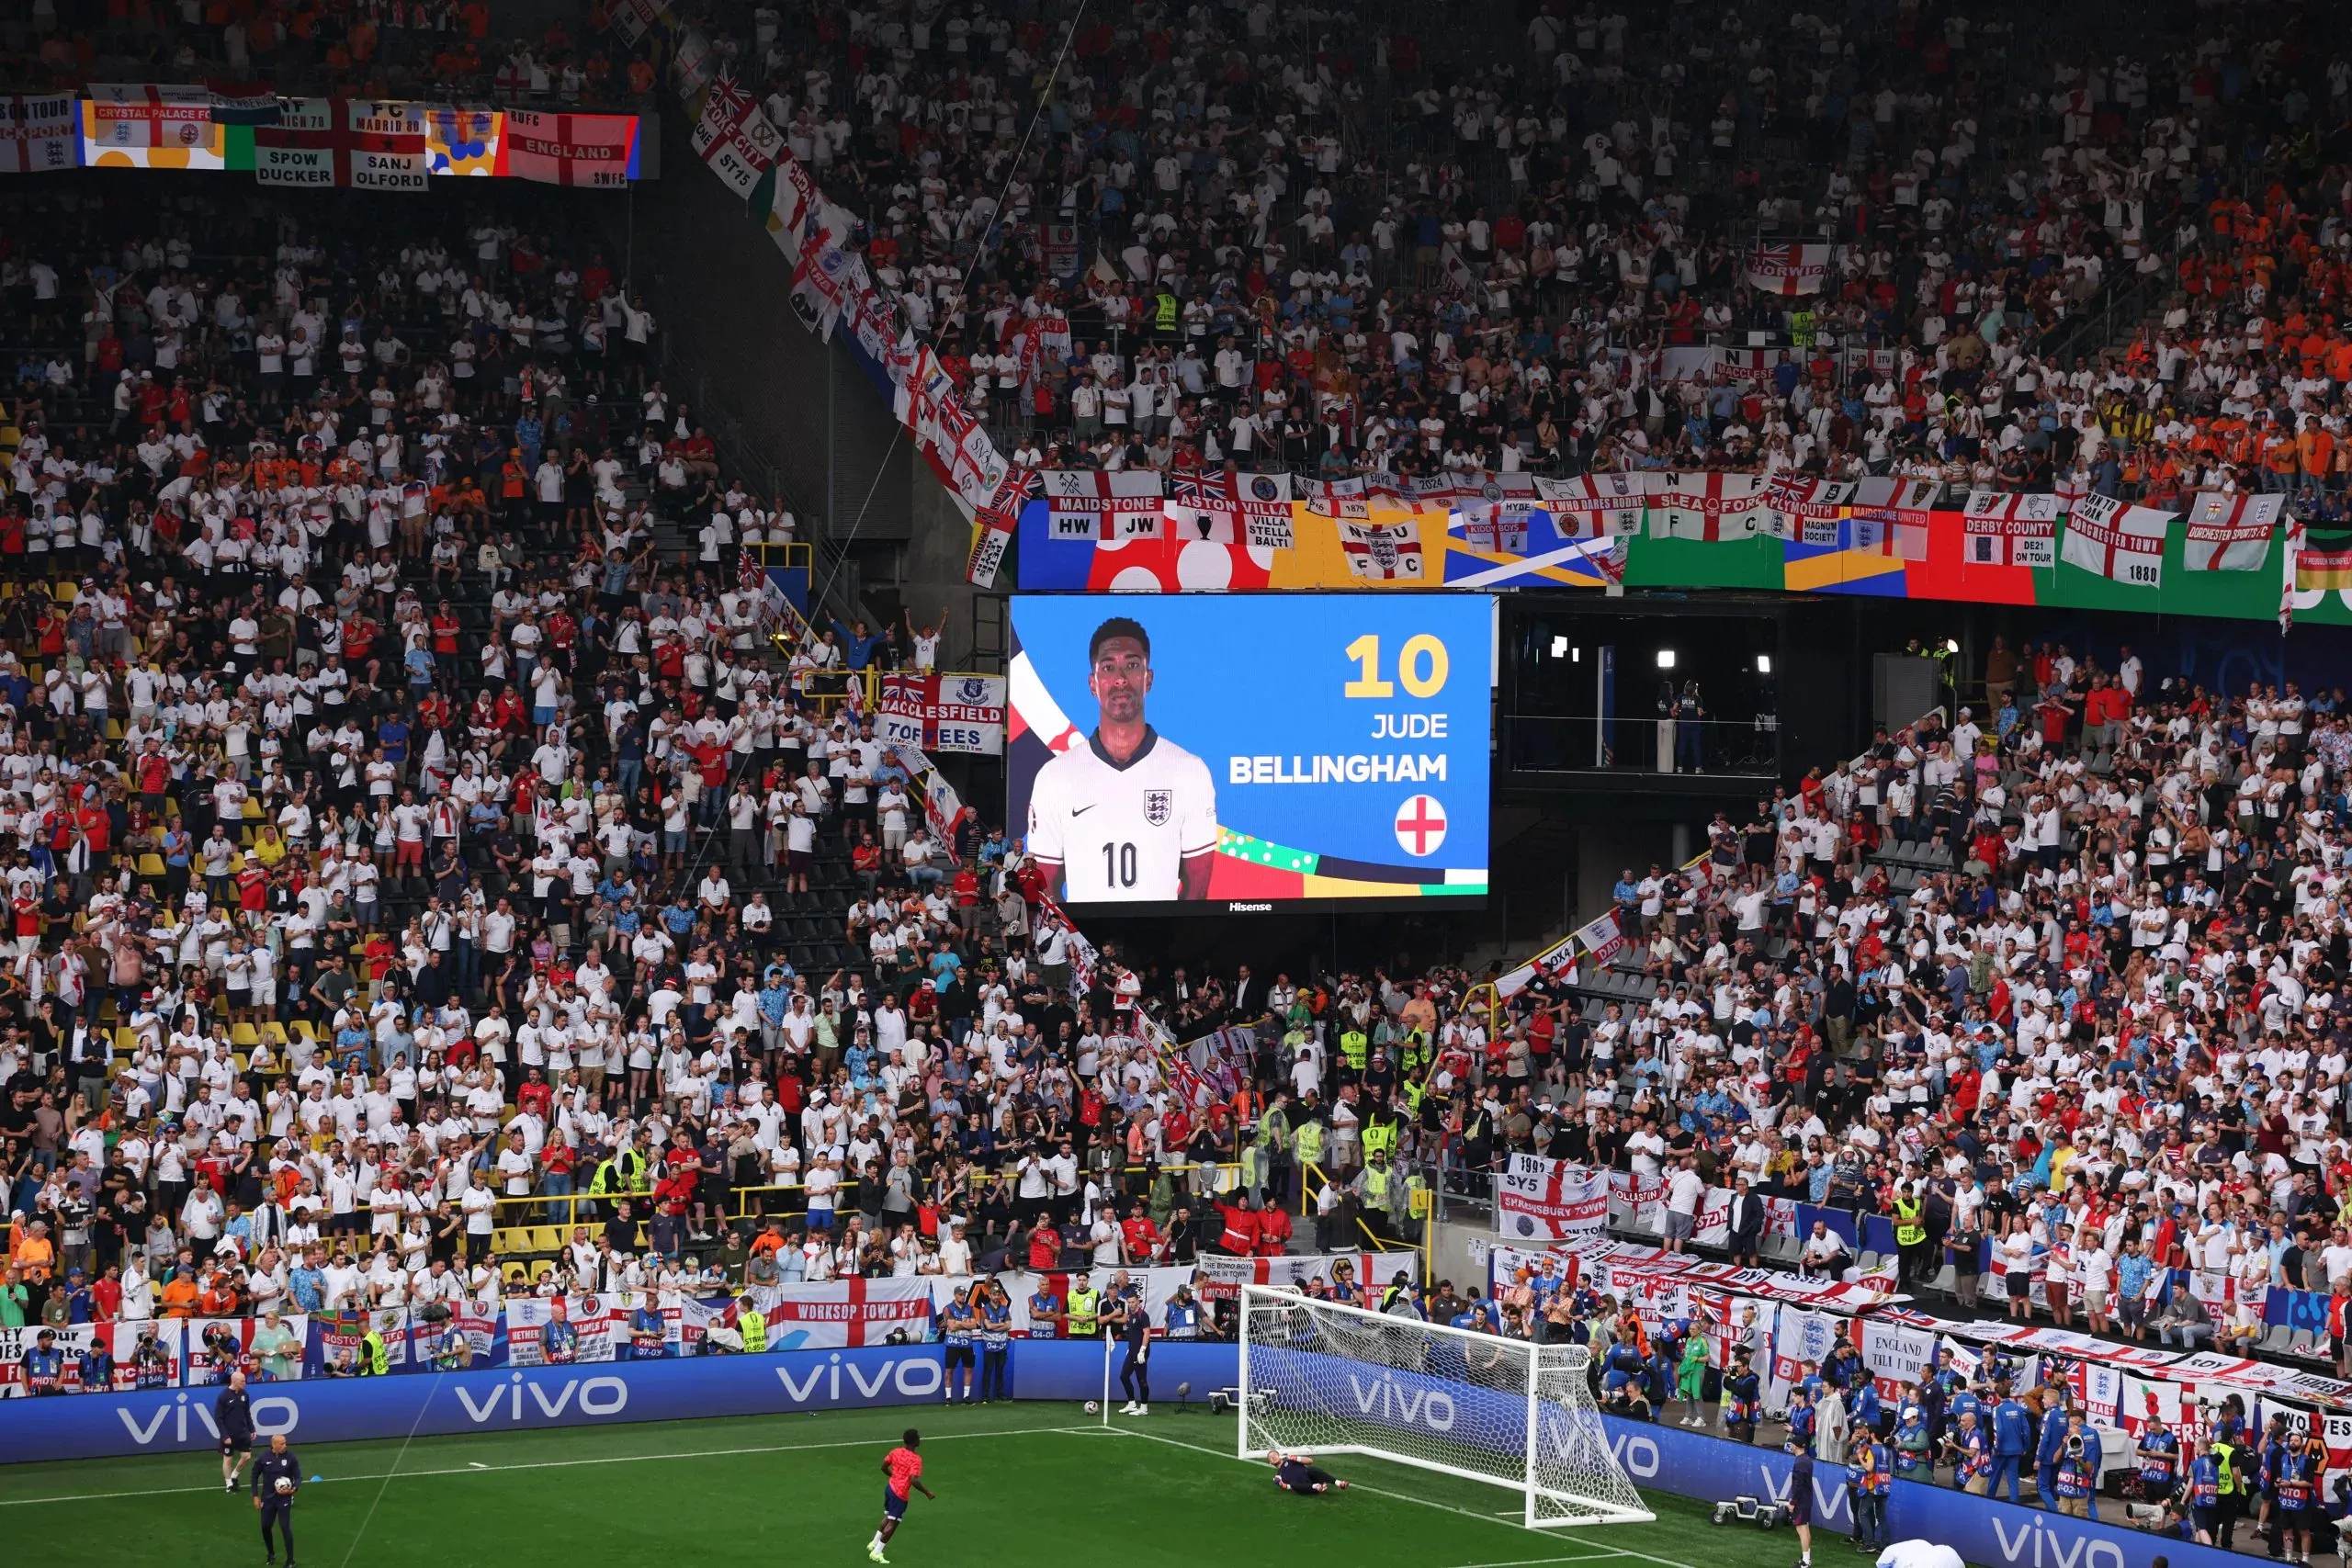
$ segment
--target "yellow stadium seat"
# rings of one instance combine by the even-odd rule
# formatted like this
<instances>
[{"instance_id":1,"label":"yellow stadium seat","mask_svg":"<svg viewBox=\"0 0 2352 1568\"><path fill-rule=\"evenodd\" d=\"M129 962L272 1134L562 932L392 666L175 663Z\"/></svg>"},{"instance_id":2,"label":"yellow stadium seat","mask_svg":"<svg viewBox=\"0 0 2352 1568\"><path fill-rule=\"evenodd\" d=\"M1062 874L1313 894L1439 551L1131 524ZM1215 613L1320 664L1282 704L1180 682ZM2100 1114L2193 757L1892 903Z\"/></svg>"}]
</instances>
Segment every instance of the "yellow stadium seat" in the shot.
<instances>
[{"instance_id":1,"label":"yellow stadium seat","mask_svg":"<svg viewBox=\"0 0 2352 1568\"><path fill-rule=\"evenodd\" d=\"M115 1032L114 1041L116 1049L126 1054L133 1053L136 1049L138 1038L134 1031L126 1026L118 1028Z\"/></svg>"},{"instance_id":2,"label":"yellow stadium seat","mask_svg":"<svg viewBox=\"0 0 2352 1568\"><path fill-rule=\"evenodd\" d=\"M72 604L78 595L78 584L72 579L62 579L57 581L51 592L51 599L60 605Z\"/></svg>"},{"instance_id":3,"label":"yellow stadium seat","mask_svg":"<svg viewBox=\"0 0 2352 1568\"><path fill-rule=\"evenodd\" d=\"M254 1025L249 1022L240 1021L232 1026L231 1037L232 1045L247 1052L259 1043L259 1035Z\"/></svg>"},{"instance_id":4,"label":"yellow stadium seat","mask_svg":"<svg viewBox=\"0 0 2352 1568\"><path fill-rule=\"evenodd\" d=\"M153 852L141 853L136 865L137 874L141 877L159 878L169 874L162 856Z\"/></svg>"},{"instance_id":5,"label":"yellow stadium seat","mask_svg":"<svg viewBox=\"0 0 2352 1568\"><path fill-rule=\"evenodd\" d=\"M285 1025L276 1021L268 1021L260 1025L260 1034L262 1038L281 1048L289 1044Z\"/></svg>"},{"instance_id":6,"label":"yellow stadium seat","mask_svg":"<svg viewBox=\"0 0 2352 1568\"><path fill-rule=\"evenodd\" d=\"M244 799L243 814L247 820L261 820L264 815L259 800L249 794Z\"/></svg>"},{"instance_id":7,"label":"yellow stadium seat","mask_svg":"<svg viewBox=\"0 0 2352 1568\"><path fill-rule=\"evenodd\" d=\"M313 1024L307 1019L297 1018L292 1023L293 1032L306 1040L315 1040L316 1036Z\"/></svg>"},{"instance_id":8,"label":"yellow stadium seat","mask_svg":"<svg viewBox=\"0 0 2352 1568\"><path fill-rule=\"evenodd\" d=\"M506 1263L503 1271L505 1280L509 1285L526 1285L529 1283L530 1278L527 1266L520 1261Z\"/></svg>"}]
</instances>

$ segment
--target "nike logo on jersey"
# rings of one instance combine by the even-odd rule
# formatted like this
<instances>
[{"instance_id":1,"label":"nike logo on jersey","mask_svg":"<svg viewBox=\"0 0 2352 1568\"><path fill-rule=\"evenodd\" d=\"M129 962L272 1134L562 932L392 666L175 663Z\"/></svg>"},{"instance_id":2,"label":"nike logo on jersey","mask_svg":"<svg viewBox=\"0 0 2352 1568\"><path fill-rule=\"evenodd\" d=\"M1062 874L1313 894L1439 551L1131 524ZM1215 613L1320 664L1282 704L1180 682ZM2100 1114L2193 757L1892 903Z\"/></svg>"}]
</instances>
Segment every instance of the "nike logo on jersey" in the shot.
<instances>
[{"instance_id":1,"label":"nike logo on jersey","mask_svg":"<svg viewBox=\"0 0 2352 1568\"><path fill-rule=\"evenodd\" d=\"M1070 814L1073 818L1090 811L1095 807L1092 804L1087 806L1072 807Z\"/></svg>"}]
</instances>

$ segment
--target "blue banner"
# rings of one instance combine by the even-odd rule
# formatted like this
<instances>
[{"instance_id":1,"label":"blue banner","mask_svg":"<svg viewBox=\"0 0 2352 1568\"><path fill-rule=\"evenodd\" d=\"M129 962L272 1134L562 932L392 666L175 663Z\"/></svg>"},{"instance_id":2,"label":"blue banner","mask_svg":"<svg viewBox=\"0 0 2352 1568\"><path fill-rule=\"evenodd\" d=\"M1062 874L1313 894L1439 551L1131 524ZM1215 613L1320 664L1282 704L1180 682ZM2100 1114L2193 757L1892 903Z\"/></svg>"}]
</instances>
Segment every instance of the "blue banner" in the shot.
<instances>
[{"instance_id":1,"label":"blue banner","mask_svg":"<svg viewBox=\"0 0 2352 1568\"><path fill-rule=\"evenodd\" d=\"M942 1347L931 1346L506 1369L434 1375L322 1379L253 1387L251 1406L256 1431L264 1438L282 1431L296 1443L336 1442L401 1435L514 1430L939 1403L945 1388ZM0 1402L0 1463L211 1450L220 1439L212 1416L217 1389ZM1010 1370L1014 1398L1072 1401L1102 1396L1104 1358L1101 1345L1016 1340ZM1195 1401L1236 1381L1235 1347L1161 1343L1152 1352L1155 1394L1170 1401L1186 1382Z\"/></svg>"}]
</instances>

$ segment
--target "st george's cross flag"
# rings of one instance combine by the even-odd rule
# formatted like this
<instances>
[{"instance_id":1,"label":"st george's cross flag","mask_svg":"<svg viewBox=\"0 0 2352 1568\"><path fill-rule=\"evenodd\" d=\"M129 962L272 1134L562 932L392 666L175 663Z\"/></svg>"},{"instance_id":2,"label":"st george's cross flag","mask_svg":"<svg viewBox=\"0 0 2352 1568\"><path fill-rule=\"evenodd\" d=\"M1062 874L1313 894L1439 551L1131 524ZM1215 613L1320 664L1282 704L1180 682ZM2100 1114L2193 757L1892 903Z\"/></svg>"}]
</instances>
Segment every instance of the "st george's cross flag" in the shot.
<instances>
[{"instance_id":1,"label":"st george's cross flag","mask_svg":"<svg viewBox=\"0 0 2352 1568\"><path fill-rule=\"evenodd\" d=\"M2062 546L2062 558L2067 564L2132 587L2161 588L2165 533L2175 513L2131 504L2109 497L2090 494L2075 501L2070 510Z\"/></svg>"},{"instance_id":2,"label":"st george's cross flag","mask_svg":"<svg viewBox=\"0 0 2352 1568\"><path fill-rule=\"evenodd\" d=\"M1849 511L1850 548L1859 552L1874 553L1909 561L1927 559L1931 502L1941 487L1937 480L1888 476L1865 478L1856 482Z\"/></svg>"},{"instance_id":3,"label":"st george's cross flag","mask_svg":"<svg viewBox=\"0 0 2352 1568\"><path fill-rule=\"evenodd\" d=\"M2260 569L2267 558L2274 532L2284 515L2284 494L2251 495L2207 491L2194 495L2188 512L2184 548L2184 566L2190 570L2252 570Z\"/></svg>"},{"instance_id":4,"label":"st george's cross flag","mask_svg":"<svg viewBox=\"0 0 2352 1568\"><path fill-rule=\"evenodd\" d=\"M1752 539L1771 535L1770 514L1764 504L1766 481L1762 475L1731 472L1669 471L1656 479L1647 511L1651 538L1713 542Z\"/></svg>"},{"instance_id":5,"label":"st george's cross flag","mask_svg":"<svg viewBox=\"0 0 2352 1568\"><path fill-rule=\"evenodd\" d=\"M1161 475L1155 470L1042 470L1043 494L1048 508L1048 537L1058 540L1123 541L1164 537Z\"/></svg>"},{"instance_id":6,"label":"st george's cross flag","mask_svg":"<svg viewBox=\"0 0 2352 1568\"><path fill-rule=\"evenodd\" d=\"M1563 479L1538 479L1538 494L1557 532L1565 537L1577 539L1616 538L1639 535L1643 530L1652 485L1657 476L1644 472L1600 472Z\"/></svg>"}]
</instances>

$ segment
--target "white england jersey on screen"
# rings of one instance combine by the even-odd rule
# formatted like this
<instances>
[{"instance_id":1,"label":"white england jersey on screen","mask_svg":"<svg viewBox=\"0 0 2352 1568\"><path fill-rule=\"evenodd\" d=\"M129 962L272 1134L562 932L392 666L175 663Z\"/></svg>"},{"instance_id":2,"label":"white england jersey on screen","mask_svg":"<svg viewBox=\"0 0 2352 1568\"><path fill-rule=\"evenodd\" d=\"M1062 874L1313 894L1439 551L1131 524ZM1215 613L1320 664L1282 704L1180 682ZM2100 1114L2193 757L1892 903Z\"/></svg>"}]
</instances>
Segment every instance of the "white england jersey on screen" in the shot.
<instances>
[{"instance_id":1,"label":"white england jersey on screen","mask_svg":"<svg viewBox=\"0 0 2352 1568\"><path fill-rule=\"evenodd\" d=\"M1217 838L1214 780L1204 761L1147 728L1143 745L1123 768L1108 759L1093 738L1054 757L1039 771L1032 789L1027 848L1037 859L1062 863L1069 902L1173 901L1181 897L1180 865L1184 857L1214 851Z\"/></svg>"}]
</instances>

